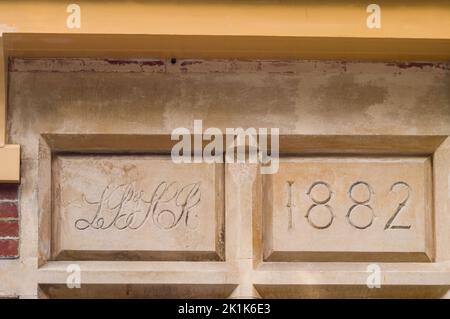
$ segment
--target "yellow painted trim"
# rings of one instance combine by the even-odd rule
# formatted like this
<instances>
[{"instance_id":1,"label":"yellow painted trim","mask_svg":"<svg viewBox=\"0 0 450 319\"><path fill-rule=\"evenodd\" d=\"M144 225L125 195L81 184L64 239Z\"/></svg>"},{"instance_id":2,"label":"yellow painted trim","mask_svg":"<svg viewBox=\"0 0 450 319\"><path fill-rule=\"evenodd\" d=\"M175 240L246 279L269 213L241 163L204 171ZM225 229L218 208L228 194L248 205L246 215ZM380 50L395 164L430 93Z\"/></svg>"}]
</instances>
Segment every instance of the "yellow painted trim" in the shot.
<instances>
[{"instance_id":1,"label":"yellow painted trim","mask_svg":"<svg viewBox=\"0 0 450 319\"><path fill-rule=\"evenodd\" d=\"M0 183L20 183L20 145L7 144L0 148Z\"/></svg>"},{"instance_id":2,"label":"yellow painted trim","mask_svg":"<svg viewBox=\"0 0 450 319\"><path fill-rule=\"evenodd\" d=\"M0 24L7 28L23 33L67 33L134 34L205 35L307 37L339 37L425 39L450 39L450 2L446 0L378 0L373 2L364 0L280 0L253 1L249 0L213 0L117 1L80 0L76 1L58 1L0 0ZM72 3L79 4L81 11L81 29L70 29L66 27L67 6ZM381 9L381 29L368 29L365 21L369 15L366 10L370 3L377 3Z\"/></svg>"}]
</instances>

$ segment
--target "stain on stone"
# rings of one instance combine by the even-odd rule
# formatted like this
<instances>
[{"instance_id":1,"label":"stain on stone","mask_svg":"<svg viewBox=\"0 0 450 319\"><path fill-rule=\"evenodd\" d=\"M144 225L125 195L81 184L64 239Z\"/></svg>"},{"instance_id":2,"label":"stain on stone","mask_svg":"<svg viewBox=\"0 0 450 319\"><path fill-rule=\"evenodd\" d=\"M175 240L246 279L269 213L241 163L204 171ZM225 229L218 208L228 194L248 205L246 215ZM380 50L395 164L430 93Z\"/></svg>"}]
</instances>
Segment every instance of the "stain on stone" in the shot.
<instances>
[{"instance_id":1,"label":"stain on stone","mask_svg":"<svg viewBox=\"0 0 450 319\"><path fill-rule=\"evenodd\" d=\"M390 62L385 64L388 66L394 66L403 69L418 68L422 69L426 67L436 68L444 70L450 70L450 64L442 63L422 62Z\"/></svg>"},{"instance_id":2,"label":"stain on stone","mask_svg":"<svg viewBox=\"0 0 450 319\"><path fill-rule=\"evenodd\" d=\"M118 60L106 59L104 60L110 64L115 65L123 65L138 64L138 61L128 60Z\"/></svg>"},{"instance_id":3,"label":"stain on stone","mask_svg":"<svg viewBox=\"0 0 450 319\"><path fill-rule=\"evenodd\" d=\"M147 66L161 66L165 65L164 61L160 60L154 60L150 61L141 61L141 64Z\"/></svg>"},{"instance_id":4,"label":"stain on stone","mask_svg":"<svg viewBox=\"0 0 450 319\"><path fill-rule=\"evenodd\" d=\"M381 104L386 100L388 92L387 88L373 83L372 81L359 81L355 80L355 76L350 74L338 74L330 77L326 84L320 86L313 91L312 97L319 100L320 110L329 116L342 118L348 116L348 114L360 114L365 111L370 107L377 104Z\"/></svg>"},{"instance_id":5,"label":"stain on stone","mask_svg":"<svg viewBox=\"0 0 450 319\"><path fill-rule=\"evenodd\" d=\"M418 97L414 108L410 109L415 114L422 114L422 119L427 118L434 122L436 118L443 119L441 120L449 119L450 115L450 74L448 74L443 77L441 76L436 76L435 81L433 81L433 85L429 85L424 95Z\"/></svg>"},{"instance_id":6,"label":"stain on stone","mask_svg":"<svg viewBox=\"0 0 450 319\"><path fill-rule=\"evenodd\" d=\"M137 65L135 64L142 66L160 66L165 65L164 61L160 60L147 60L143 61L133 60L129 60L111 59L105 59L106 62L113 65L132 65L130 64Z\"/></svg>"},{"instance_id":7,"label":"stain on stone","mask_svg":"<svg viewBox=\"0 0 450 319\"><path fill-rule=\"evenodd\" d=\"M180 101L166 108L166 115L175 114L184 118L188 117L201 118L210 126L223 127L254 127L255 117L263 126L270 127L284 123L283 129L294 128L297 120L295 112L296 98L299 79L273 75L260 76L256 75L236 76L225 76L220 73L210 73L207 79L201 74L191 74L188 81L182 78L170 78L172 89L171 101Z\"/></svg>"},{"instance_id":8,"label":"stain on stone","mask_svg":"<svg viewBox=\"0 0 450 319\"><path fill-rule=\"evenodd\" d=\"M204 62L197 60L191 60L187 61L184 61L180 64L182 67L196 64L201 64Z\"/></svg>"}]
</instances>

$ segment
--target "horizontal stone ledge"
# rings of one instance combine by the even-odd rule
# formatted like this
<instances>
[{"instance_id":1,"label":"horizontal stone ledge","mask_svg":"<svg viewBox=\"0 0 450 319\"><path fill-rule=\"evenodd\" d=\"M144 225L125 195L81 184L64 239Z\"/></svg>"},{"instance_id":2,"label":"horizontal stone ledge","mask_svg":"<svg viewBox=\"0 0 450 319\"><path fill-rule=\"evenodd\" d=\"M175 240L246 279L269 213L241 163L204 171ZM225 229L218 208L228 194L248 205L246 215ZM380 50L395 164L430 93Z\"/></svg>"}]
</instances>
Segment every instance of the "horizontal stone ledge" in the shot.
<instances>
[{"instance_id":1,"label":"horizontal stone ledge","mask_svg":"<svg viewBox=\"0 0 450 319\"><path fill-rule=\"evenodd\" d=\"M238 279L231 275L234 273L234 268L224 263L206 262L116 262L60 261L48 262L38 269L38 282L44 284L65 284L67 277L67 270L70 265L77 265L81 268L82 283L89 284L99 284L103 283L114 284L209 284L236 284Z\"/></svg>"}]
</instances>

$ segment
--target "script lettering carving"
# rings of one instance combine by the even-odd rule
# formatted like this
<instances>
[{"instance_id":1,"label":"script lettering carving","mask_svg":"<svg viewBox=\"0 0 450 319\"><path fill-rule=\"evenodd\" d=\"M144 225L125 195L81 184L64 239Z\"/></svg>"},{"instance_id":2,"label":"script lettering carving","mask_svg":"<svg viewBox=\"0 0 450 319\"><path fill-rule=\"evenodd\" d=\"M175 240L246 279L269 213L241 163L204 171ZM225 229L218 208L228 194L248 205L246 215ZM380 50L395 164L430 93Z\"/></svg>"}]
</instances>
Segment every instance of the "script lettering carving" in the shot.
<instances>
[{"instance_id":1,"label":"script lettering carving","mask_svg":"<svg viewBox=\"0 0 450 319\"><path fill-rule=\"evenodd\" d=\"M183 222L187 227L190 214L195 207L199 204L201 199L200 182L197 182L185 185L175 182L168 183L164 181L159 183L149 196L145 191L136 189L135 183L128 183L116 185L110 184L105 187L98 199L88 199L86 195L83 195L83 201L88 207L92 207L93 215L91 218L80 218L75 221L75 227L79 230L84 230L90 228L101 230L105 230L114 228L118 230L126 230L124 229L136 230L142 227L150 218L159 228L167 230L172 229Z\"/></svg>"}]
</instances>

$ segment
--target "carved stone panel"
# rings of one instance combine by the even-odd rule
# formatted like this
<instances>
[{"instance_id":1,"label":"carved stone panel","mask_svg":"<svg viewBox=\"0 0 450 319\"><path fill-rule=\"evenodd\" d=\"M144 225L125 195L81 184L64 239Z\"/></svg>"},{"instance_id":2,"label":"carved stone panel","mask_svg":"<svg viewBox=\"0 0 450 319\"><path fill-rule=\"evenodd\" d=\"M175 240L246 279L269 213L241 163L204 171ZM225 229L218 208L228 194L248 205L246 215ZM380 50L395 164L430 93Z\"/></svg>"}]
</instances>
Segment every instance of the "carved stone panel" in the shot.
<instances>
[{"instance_id":1,"label":"carved stone panel","mask_svg":"<svg viewBox=\"0 0 450 319\"><path fill-rule=\"evenodd\" d=\"M55 158L53 164L52 254L54 259L101 260L221 260L224 256L224 241L223 166L208 164L174 164L169 157L144 155L127 156L77 155L60 155Z\"/></svg>"},{"instance_id":2,"label":"carved stone panel","mask_svg":"<svg viewBox=\"0 0 450 319\"><path fill-rule=\"evenodd\" d=\"M431 161L427 158L344 158L334 157L306 158L286 158L281 161L278 174L263 176L264 259L270 261L432 261L432 200Z\"/></svg>"},{"instance_id":3,"label":"carved stone panel","mask_svg":"<svg viewBox=\"0 0 450 319\"><path fill-rule=\"evenodd\" d=\"M170 58L120 59L18 59L11 55L8 67L8 143L21 145L21 178L17 202L20 226L19 259L0 261L0 297L79 298L128 297L147 298L202 298L206 297L257 298L387 298L391 297L450 298L450 156L449 63L310 61L261 61L179 59L173 64ZM169 155L176 141L170 138L177 128L189 129L193 143L204 147L217 138L206 136L217 128L225 134L228 128L272 132L279 127L279 144L269 136L258 140L261 151L265 139L271 152L279 145L280 171L265 176L246 151L245 162L238 160L224 164L174 164ZM203 139L199 133L195 120L202 120ZM247 135L245 151L255 150ZM79 279L82 288L72 289Z\"/></svg>"}]
</instances>

